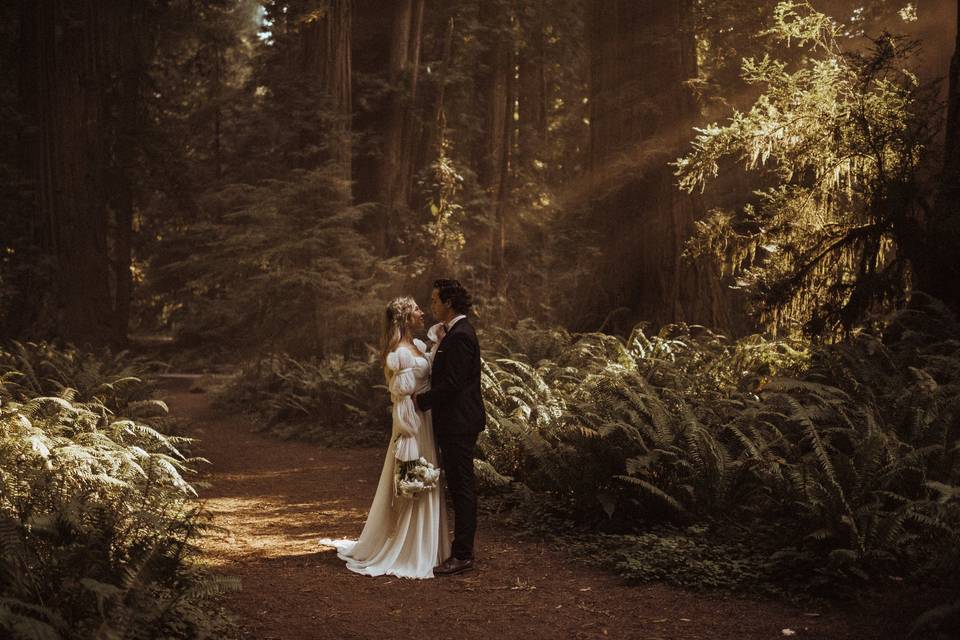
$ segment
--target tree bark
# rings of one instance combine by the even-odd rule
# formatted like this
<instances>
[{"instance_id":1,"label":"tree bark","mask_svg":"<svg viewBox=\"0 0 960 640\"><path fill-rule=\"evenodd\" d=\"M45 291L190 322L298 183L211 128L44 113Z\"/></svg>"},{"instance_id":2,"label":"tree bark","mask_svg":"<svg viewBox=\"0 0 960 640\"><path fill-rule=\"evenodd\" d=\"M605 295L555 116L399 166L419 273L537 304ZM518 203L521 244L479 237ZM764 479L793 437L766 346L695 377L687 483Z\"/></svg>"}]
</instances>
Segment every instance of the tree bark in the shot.
<instances>
[{"instance_id":1,"label":"tree bark","mask_svg":"<svg viewBox=\"0 0 960 640\"><path fill-rule=\"evenodd\" d=\"M951 59L948 82L948 99L944 148L944 178L943 183L945 187L953 186L953 193L944 195L956 195L956 191L960 189L960 0L957 0L957 14L956 39L954 53Z\"/></svg>"},{"instance_id":2,"label":"tree bark","mask_svg":"<svg viewBox=\"0 0 960 640\"><path fill-rule=\"evenodd\" d=\"M394 211L411 206L410 198L413 176L415 172L415 159L421 145L417 144L421 137L421 127L417 117L420 66L422 47L425 0L416 0L413 11L410 41L409 78L406 84L406 97L403 110L403 125L398 173L397 178L399 185L393 207Z\"/></svg>"},{"instance_id":3,"label":"tree bark","mask_svg":"<svg viewBox=\"0 0 960 640\"><path fill-rule=\"evenodd\" d=\"M413 109L416 101L425 0L399 0L393 4L394 10L390 33L390 44L387 68L387 80L390 87L390 94L387 102L383 135L382 157L377 171L376 188L378 200L382 203L382 213L377 241L378 249L381 255L389 255L392 250L392 237L398 213L409 207L410 183L413 172L413 142L415 138L415 124Z\"/></svg>"},{"instance_id":4,"label":"tree bark","mask_svg":"<svg viewBox=\"0 0 960 640\"><path fill-rule=\"evenodd\" d=\"M326 25L327 64L325 68L324 86L331 97L337 114L336 160L340 167L340 177L348 183L352 178L352 140L351 129L352 105L352 60L351 51L352 7L351 0L331 0L331 6Z\"/></svg>"},{"instance_id":5,"label":"tree bark","mask_svg":"<svg viewBox=\"0 0 960 640\"><path fill-rule=\"evenodd\" d=\"M214 174L219 181L222 177L223 173L222 143L221 139L222 135L222 105L221 105L223 85L223 51L220 43L215 43L214 48L214 85L212 93L212 97L214 104Z\"/></svg>"},{"instance_id":6,"label":"tree bark","mask_svg":"<svg viewBox=\"0 0 960 640\"><path fill-rule=\"evenodd\" d=\"M333 112L330 159L338 166L339 177L348 184L352 179L352 137L351 133L352 95L352 0L327 0L324 4L314 10L302 28L302 55L304 71L315 77L322 92L329 100L329 106Z\"/></svg>"},{"instance_id":7,"label":"tree bark","mask_svg":"<svg viewBox=\"0 0 960 640\"><path fill-rule=\"evenodd\" d=\"M914 266L917 273L917 288L940 299L956 313L960 314L960 268L956 258L960 250L960 0L957 1L956 41L949 72L947 110L945 128L943 165L938 193L926 234L926 250L920 253L921 257Z\"/></svg>"},{"instance_id":8,"label":"tree bark","mask_svg":"<svg viewBox=\"0 0 960 640\"><path fill-rule=\"evenodd\" d=\"M55 263L55 332L64 339L79 344L122 344L126 338L130 296L130 246L133 203L130 173L134 156L129 135L134 124L139 100L138 38L142 37L138 2L119 2L107 7L93 0L50 0L27 4L21 15L30 33L23 33L24 60L21 71L37 79L24 81L25 108L37 124L37 228L41 246Z\"/></svg>"},{"instance_id":9,"label":"tree bark","mask_svg":"<svg viewBox=\"0 0 960 640\"><path fill-rule=\"evenodd\" d=\"M523 46L519 53L518 111L519 115L518 154L521 161L527 166L541 154L547 135L546 96L545 51L544 17L545 5L544 0L538 0L536 16L531 20L525 20L521 25L523 36Z\"/></svg>"},{"instance_id":10,"label":"tree bark","mask_svg":"<svg viewBox=\"0 0 960 640\"><path fill-rule=\"evenodd\" d=\"M495 204L494 226L492 231L490 268L491 280L491 291L497 296L504 295L504 264L506 233L506 212L511 196L511 188L510 181L513 155L512 150L514 123L515 82L513 77L514 63L513 47L511 45L507 53L507 75L505 79L506 88L504 98L504 120L500 133L499 162L499 172Z\"/></svg>"},{"instance_id":11,"label":"tree bark","mask_svg":"<svg viewBox=\"0 0 960 640\"><path fill-rule=\"evenodd\" d=\"M114 314L119 317L116 342L125 343L133 296L133 281L132 272L137 179L136 172L141 137L147 126L143 95L148 66L155 50L153 22L157 14L149 9L150 5L142 0L131 0L127 3L128 11L117 25L117 39L119 50L119 71L116 82L117 91L108 94L114 96L114 103L109 109L117 113L114 148L111 171L113 186L109 203L113 216L109 230L110 259L113 275L111 286L114 301ZM223 50L218 48L218 75L222 72ZM223 169L218 158L218 177ZM219 156L219 138L217 151Z\"/></svg>"},{"instance_id":12,"label":"tree bark","mask_svg":"<svg viewBox=\"0 0 960 640\"><path fill-rule=\"evenodd\" d=\"M491 35L483 59L483 69L478 84L478 98L485 106L483 128L485 141L479 160L479 183L488 196L491 223L489 276L488 282L495 293L501 293L505 232L505 208L511 192L508 185L514 124L513 114L514 94L514 40L512 30L512 6L490 2L480 4L480 21Z\"/></svg>"},{"instance_id":13,"label":"tree bark","mask_svg":"<svg viewBox=\"0 0 960 640\"><path fill-rule=\"evenodd\" d=\"M611 309L628 308L630 313L617 315L614 330L626 331L639 319L659 324L683 321L726 327L730 320L719 282L709 264L692 264L681 258L685 242L693 230L694 218L699 214L697 201L677 191L670 162L681 154L691 135L697 108L684 83L696 76L695 38L693 27L694 0L610 0L594 3L590 24L591 61L590 78L590 167L593 197L593 215L604 242L604 257L597 271L591 312L581 317L578 328L595 329Z\"/></svg>"}]
</instances>

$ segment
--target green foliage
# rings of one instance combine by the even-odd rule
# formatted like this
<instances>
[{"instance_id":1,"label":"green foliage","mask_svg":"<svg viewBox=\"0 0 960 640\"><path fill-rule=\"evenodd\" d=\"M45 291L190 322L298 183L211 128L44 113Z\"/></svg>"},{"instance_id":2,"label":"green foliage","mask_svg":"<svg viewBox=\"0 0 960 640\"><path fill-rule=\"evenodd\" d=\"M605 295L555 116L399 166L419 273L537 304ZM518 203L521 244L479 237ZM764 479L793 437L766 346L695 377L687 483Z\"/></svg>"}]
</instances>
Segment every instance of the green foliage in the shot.
<instances>
[{"instance_id":1,"label":"green foliage","mask_svg":"<svg viewBox=\"0 0 960 640\"><path fill-rule=\"evenodd\" d=\"M702 127L690 153L676 162L680 186L689 192L705 186L731 158L756 173L765 187L755 192L755 200L736 213L719 209L699 225L699 233L690 244L688 253L713 255L726 273L737 276L737 285L749 292L762 321L769 326L790 330L801 324L815 335L856 327L870 313L900 305L909 280L909 261L922 255L918 234L923 204L918 172L922 151L931 134L924 92L907 66L915 47L884 33L865 54L845 53L840 43L845 27L813 9L807 2L780 2L773 12L773 27L766 33L788 48L799 47L801 52L796 64L768 56L743 59L743 80L762 91L748 111L735 110L728 124Z\"/></svg>"},{"instance_id":2,"label":"green foliage","mask_svg":"<svg viewBox=\"0 0 960 640\"><path fill-rule=\"evenodd\" d=\"M170 283L184 283L189 293L176 316L185 346L211 344L238 349L243 353L283 350L302 354L322 352L342 345L360 332L373 333L372 321L379 316L380 294L393 263L374 259L367 241L356 231L363 210L348 205L345 187L328 169L292 172L287 177L250 184L229 184L203 198L206 219L183 229L169 249L176 251L168 263L157 268Z\"/></svg>"},{"instance_id":3,"label":"green foliage","mask_svg":"<svg viewBox=\"0 0 960 640\"><path fill-rule=\"evenodd\" d=\"M211 635L224 625L200 606L204 597L238 587L236 581L210 576L197 563L197 539L209 527L186 477L202 459L186 457L179 448L188 441L155 430L167 408L162 402L144 398L144 383L132 375L124 354L100 358L71 349L57 350L46 344L13 344L11 350L0 350L0 629L11 638L122 638L193 637Z\"/></svg>"},{"instance_id":4,"label":"green foliage","mask_svg":"<svg viewBox=\"0 0 960 640\"><path fill-rule=\"evenodd\" d=\"M603 334L572 335L522 324L515 331L493 336L493 352L519 349L513 359L501 358L487 362L484 379L489 425L480 442L481 450L500 472L516 477L536 490L554 492L583 518L602 510L618 520L632 519L641 511L648 517L689 517L688 511L717 512L743 500L750 486L743 484L752 462L737 459L723 447L722 438L731 436L711 430L741 408L728 395L740 385L750 388L760 376L799 368L806 355L790 342L766 343L755 337L735 343L702 327L673 325L650 337L638 326L627 341ZM535 354L536 365L524 362L523 350Z\"/></svg>"},{"instance_id":5,"label":"green foliage","mask_svg":"<svg viewBox=\"0 0 960 640\"><path fill-rule=\"evenodd\" d=\"M560 319L570 302L564 294L588 274L593 251L584 246L584 232L576 222L563 222L561 200L573 181L584 178L589 140L587 94L588 62L583 4L575 0L505 2L501 0L452 0L426 10L418 93L431 97L412 107L416 118L426 123L437 123L429 138L431 142L409 213L395 224L402 227L403 251L426 257L435 270L451 269L475 296L477 313L491 325L530 316ZM507 50L516 51L519 81L514 89L518 109L509 157L509 181L502 193L496 187L499 158L490 156L493 132L489 131L490 84L498 55L508 55ZM504 267L498 270L491 262L491 233L495 229L497 202L502 199L506 213ZM445 40L452 23L452 45L446 57ZM361 76L358 88L377 84ZM432 98L443 91L442 106Z\"/></svg>"},{"instance_id":6,"label":"green foliage","mask_svg":"<svg viewBox=\"0 0 960 640\"><path fill-rule=\"evenodd\" d=\"M957 493L960 482L960 434L955 417L960 404L960 326L940 305L917 298L914 306L888 318L881 338L865 333L843 343L806 350L795 342L749 338L733 341L696 326L670 326L651 337L639 326L627 341L600 334L572 335L522 324L516 330L485 338L496 354L513 356L487 360L483 379L490 423L479 444L483 456L499 473L514 478L573 522L633 535L659 523L741 522L753 530L774 532L764 563L799 576L796 582L820 589L825 582L858 583L876 576L910 574L948 581L960 529ZM648 558L621 554L619 570L639 577Z\"/></svg>"},{"instance_id":7,"label":"green foliage","mask_svg":"<svg viewBox=\"0 0 960 640\"><path fill-rule=\"evenodd\" d=\"M716 532L703 525L694 525L681 529L662 526L642 533L630 535L604 535L588 536L572 542L567 548L589 561L614 571L628 580L641 583L662 582L693 590L722 589L746 592L767 592L776 591L764 549L758 548L756 541L743 536L738 540L725 541L717 538Z\"/></svg>"},{"instance_id":8,"label":"green foliage","mask_svg":"<svg viewBox=\"0 0 960 640\"><path fill-rule=\"evenodd\" d=\"M915 295L913 305L883 320L876 335L864 332L839 344L811 347L800 342L754 336L733 340L696 325L671 325L652 335L639 325L626 340L603 334L576 334L523 321L513 329L486 331L482 378L489 425L480 438L476 470L482 490L510 503L525 495L522 511L532 514L525 524L552 533L572 532L563 542L632 579L775 592L822 594L845 585L856 587L894 575L952 585L960 562L956 544L960 530L960 338L960 325L940 304ZM376 363L335 359L303 363L278 355L239 376L226 397L231 406L257 407L267 425L285 434L349 445L344 433L378 423L386 433L385 395L376 394L382 373ZM579 533L587 527L614 535L597 538Z\"/></svg>"},{"instance_id":9,"label":"green foliage","mask_svg":"<svg viewBox=\"0 0 960 640\"><path fill-rule=\"evenodd\" d=\"M261 428L283 437L322 442L339 446L359 446L385 443L390 431L389 397L384 382L383 367L374 359L365 361L349 360L336 356L324 359L297 360L285 354L274 354L260 361L248 363L230 382L217 399L221 407L254 414Z\"/></svg>"},{"instance_id":10,"label":"green foliage","mask_svg":"<svg viewBox=\"0 0 960 640\"><path fill-rule=\"evenodd\" d=\"M372 203L354 203L350 180L337 156L347 145L344 117L316 75L324 57L314 25L323 12L322 5L212 0L198 3L172 2L164 13L164 27L152 79L156 87L150 106L158 124L157 159L163 178L145 209L137 250L143 282L138 294L138 315L144 328L176 332L179 346L196 351L199 358L237 362L278 350L302 356L336 352L374 330L385 288L396 281L397 260L372 255Z\"/></svg>"}]
</instances>

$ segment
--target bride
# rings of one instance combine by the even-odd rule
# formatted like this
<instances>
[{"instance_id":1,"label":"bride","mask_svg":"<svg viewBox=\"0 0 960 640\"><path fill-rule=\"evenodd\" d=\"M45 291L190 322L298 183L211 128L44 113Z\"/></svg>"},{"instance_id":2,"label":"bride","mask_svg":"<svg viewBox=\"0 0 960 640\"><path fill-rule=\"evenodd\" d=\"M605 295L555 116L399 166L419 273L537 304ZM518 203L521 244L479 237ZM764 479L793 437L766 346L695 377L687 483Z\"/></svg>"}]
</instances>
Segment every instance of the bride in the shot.
<instances>
[{"instance_id":1,"label":"bride","mask_svg":"<svg viewBox=\"0 0 960 640\"><path fill-rule=\"evenodd\" d=\"M376 493L358 541L322 539L320 545L335 547L340 557L351 571L369 576L390 575L407 578L433 578L433 568L450 556L451 550L442 485L409 499L396 496L394 477L397 461L415 460L422 457L435 466L439 466L430 413L417 410L411 396L429 389L431 361L439 338L434 327L428 335L434 342L434 349L428 352L424 343L412 335L423 328L423 313L411 297L400 297L391 301L386 308L386 324L382 338L385 376L392 400L392 434Z\"/></svg>"}]
</instances>

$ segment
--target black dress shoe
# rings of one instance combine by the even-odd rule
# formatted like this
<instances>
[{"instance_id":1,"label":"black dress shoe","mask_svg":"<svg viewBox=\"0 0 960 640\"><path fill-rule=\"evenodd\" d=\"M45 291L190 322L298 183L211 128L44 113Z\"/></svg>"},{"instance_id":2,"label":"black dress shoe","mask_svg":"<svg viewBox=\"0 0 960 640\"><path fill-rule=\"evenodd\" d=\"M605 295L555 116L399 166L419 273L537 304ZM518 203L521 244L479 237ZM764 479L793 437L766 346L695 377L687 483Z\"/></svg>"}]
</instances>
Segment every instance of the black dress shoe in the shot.
<instances>
[{"instance_id":1,"label":"black dress shoe","mask_svg":"<svg viewBox=\"0 0 960 640\"><path fill-rule=\"evenodd\" d=\"M472 559L460 559L452 557L433 569L434 576L448 576L458 574L473 569L474 563Z\"/></svg>"}]
</instances>

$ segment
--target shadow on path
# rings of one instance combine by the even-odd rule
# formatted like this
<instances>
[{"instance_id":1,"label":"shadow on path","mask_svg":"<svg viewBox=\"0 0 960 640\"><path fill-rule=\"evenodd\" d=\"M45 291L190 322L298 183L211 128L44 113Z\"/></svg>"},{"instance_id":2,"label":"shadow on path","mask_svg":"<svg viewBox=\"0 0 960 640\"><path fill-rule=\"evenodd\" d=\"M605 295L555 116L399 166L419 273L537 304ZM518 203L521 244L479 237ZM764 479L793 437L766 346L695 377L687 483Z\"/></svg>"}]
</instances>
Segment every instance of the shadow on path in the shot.
<instances>
[{"instance_id":1,"label":"shadow on path","mask_svg":"<svg viewBox=\"0 0 960 640\"><path fill-rule=\"evenodd\" d=\"M841 612L803 611L783 604L714 594L695 594L663 585L628 586L615 576L575 563L544 545L522 539L495 521L481 520L477 543L478 570L461 576L423 581L358 576L346 570L334 551L316 545L320 537L356 537L362 528L379 477L384 451L377 449L331 449L309 444L274 440L254 432L246 420L214 412L206 395L188 393L188 382L170 382L166 396L174 413L191 421L191 434L201 439L197 454L212 460L202 477L212 485L200 492L216 524L229 532L212 535L203 542L208 558L219 572L240 577L244 589L227 597L226 604L237 615L244 640L346 638L517 639L610 638L657 640L742 640L782 638L784 629L794 630L796 638L865 640L903 637L875 618Z\"/></svg>"}]
</instances>

